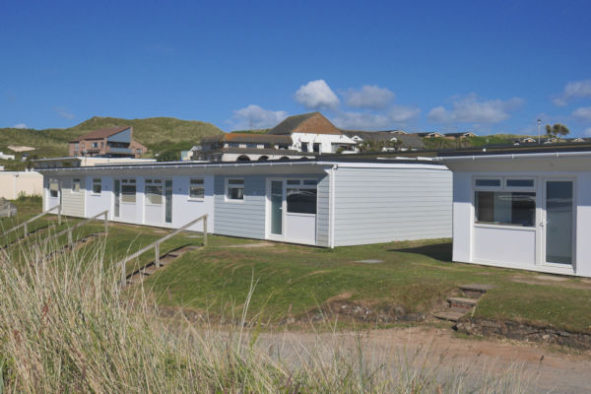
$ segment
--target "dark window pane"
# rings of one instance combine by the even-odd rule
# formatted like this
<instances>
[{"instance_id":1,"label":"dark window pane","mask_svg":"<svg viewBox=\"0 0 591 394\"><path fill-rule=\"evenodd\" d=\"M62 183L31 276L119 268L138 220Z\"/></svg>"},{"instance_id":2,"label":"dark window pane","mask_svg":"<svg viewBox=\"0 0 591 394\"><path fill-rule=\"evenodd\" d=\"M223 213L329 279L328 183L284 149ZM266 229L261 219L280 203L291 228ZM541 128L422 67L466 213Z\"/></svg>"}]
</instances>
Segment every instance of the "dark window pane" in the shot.
<instances>
[{"instance_id":1,"label":"dark window pane","mask_svg":"<svg viewBox=\"0 0 591 394\"><path fill-rule=\"evenodd\" d=\"M287 212L292 213L297 213L316 214L316 207L317 193L316 189L311 189L287 188Z\"/></svg>"},{"instance_id":2,"label":"dark window pane","mask_svg":"<svg viewBox=\"0 0 591 394\"><path fill-rule=\"evenodd\" d=\"M534 185L534 180L532 179L508 179L507 182L507 186L510 187L533 187Z\"/></svg>"},{"instance_id":3,"label":"dark window pane","mask_svg":"<svg viewBox=\"0 0 591 394\"><path fill-rule=\"evenodd\" d=\"M499 192L477 191L475 195L475 210L477 223L486 223L525 226L530 227L534 226L535 218L535 204L536 194L532 192Z\"/></svg>"},{"instance_id":4,"label":"dark window pane","mask_svg":"<svg viewBox=\"0 0 591 394\"><path fill-rule=\"evenodd\" d=\"M475 181L476 186L485 187L500 187L501 184L500 179L476 179L476 183Z\"/></svg>"}]
</instances>

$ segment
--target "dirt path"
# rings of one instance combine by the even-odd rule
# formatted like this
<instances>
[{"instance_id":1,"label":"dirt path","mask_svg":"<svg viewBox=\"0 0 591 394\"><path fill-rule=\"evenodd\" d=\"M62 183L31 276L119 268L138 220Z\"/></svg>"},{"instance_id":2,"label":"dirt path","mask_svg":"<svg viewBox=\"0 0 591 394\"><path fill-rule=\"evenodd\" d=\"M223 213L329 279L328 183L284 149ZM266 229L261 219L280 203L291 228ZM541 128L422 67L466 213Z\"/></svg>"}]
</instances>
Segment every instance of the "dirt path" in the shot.
<instances>
[{"instance_id":1,"label":"dirt path","mask_svg":"<svg viewBox=\"0 0 591 394\"><path fill-rule=\"evenodd\" d=\"M591 391L591 352L567 351L539 344L523 343L499 339L466 339L458 337L448 328L412 327L383 330L323 334L291 332L262 335L259 342L271 355L275 351L284 360L298 364L305 362L302 355L309 354L312 350L317 353L325 352L327 357L334 357L334 348L353 357L359 357L362 348L362 356L368 365L387 365L392 362L398 362L402 359L414 366L426 367L440 376L466 369L471 377L496 380L509 379L526 381L527 392L544 392L577 393Z\"/></svg>"}]
</instances>

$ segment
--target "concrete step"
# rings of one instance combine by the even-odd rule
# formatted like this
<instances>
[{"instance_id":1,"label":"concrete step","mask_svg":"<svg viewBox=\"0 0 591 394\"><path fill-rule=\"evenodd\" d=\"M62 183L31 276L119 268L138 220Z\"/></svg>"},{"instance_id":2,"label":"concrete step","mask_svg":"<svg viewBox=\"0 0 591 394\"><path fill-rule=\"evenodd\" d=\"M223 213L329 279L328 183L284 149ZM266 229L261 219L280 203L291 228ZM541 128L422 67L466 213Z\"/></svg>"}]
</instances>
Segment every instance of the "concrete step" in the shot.
<instances>
[{"instance_id":1,"label":"concrete step","mask_svg":"<svg viewBox=\"0 0 591 394\"><path fill-rule=\"evenodd\" d=\"M477 299L473 298L457 297L449 297L447 300L451 308L458 308L468 310L473 308L477 303Z\"/></svg>"},{"instance_id":2,"label":"concrete step","mask_svg":"<svg viewBox=\"0 0 591 394\"><path fill-rule=\"evenodd\" d=\"M442 311L433 313L433 316L439 319L449 321L456 322L466 314L466 311L446 310L446 311Z\"/></svg>"},{"instance_id":3,"label":"concrete step","mask_svg":"<svg viewBox=\"0 0 591 394\"><path fill-rule=\"evenodd\" d=\"M495 286L488 284L467 284L459 286L460 290L463 292L466 297L473 298L479 298L489 290Z\"/></svg>"}]
</instances>

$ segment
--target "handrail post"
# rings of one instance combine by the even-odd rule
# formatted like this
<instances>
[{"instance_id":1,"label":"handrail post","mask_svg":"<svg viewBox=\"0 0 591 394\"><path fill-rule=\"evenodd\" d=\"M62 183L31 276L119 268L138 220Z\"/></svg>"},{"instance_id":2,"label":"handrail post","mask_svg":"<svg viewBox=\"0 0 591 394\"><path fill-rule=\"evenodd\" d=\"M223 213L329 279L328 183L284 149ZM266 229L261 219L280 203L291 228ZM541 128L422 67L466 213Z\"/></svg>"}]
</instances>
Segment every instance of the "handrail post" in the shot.
<instances>
[{"instance_id":1,"label":"handrail post","mask_svg":"<svg viewBox=\"0 0 591 394\"><path fill-rule=\"evenodd\" d=\"M28 226L26 221L24 224L24 237L26 237L28 232Z\"/></svg>"},{"instance_id":2,"label":"handrail post","mask_svg":"<svg viewBox=\"0 0 591 394\"><path fill-rule=\"evenodd\" d=\"M207 246L208 241L208 237L207 220L207 216L204 216L203 221L203 245L204 247Z\"/></svg>"},{"instance_id":3,"label":"handrail post","mask_svg":"<svg viewBox=\"0 0 591 394\"><path fill-rule=\"evenodd\" d=\"M61 225L62 219L61 221L62 217L62 206L60 203L58 206L58 225Z\"/></svg>"},{"instance_id":4,"label":"handrail post","mask_svg":"<svg viewBox=\"0 0 591 394\"><path fill-rule=\"evenodd\" d=\"M160 263L160 244L158 243L154 245L155 255L155 264L157 268L160 268L161 264Z\"/></svg>"},{"instance_id":5,"label":"handrail post","mask_svg":"<svg viewBox=\"0 0 591 394\"><path fill-rule=\"evenodd\" d=\"M126 277L126 263L125 259L121 261L121 285L124 286L126 285L127 278Z\"/></svg>"},{"instance_id":6,"label":"handrail post","mask_svg":"<svg viewBox=\"0 0 591 394\"><path fill-rule=\"evenodd\" d=\"M108 211L105 211L104 216L104 230L106 236L108 233Z\"/></svg>"},{"instance_id":7,"label":"handrail post","mask_svg":"<svg viewBox=\"0 0 591 394\"><path fill-rule=\"evenodd\" d=\"M68 245L70 245L70 247L73 247L73 238L72 231L70 228L67 233L68 241Z\"/></svg>"}]
</instances>

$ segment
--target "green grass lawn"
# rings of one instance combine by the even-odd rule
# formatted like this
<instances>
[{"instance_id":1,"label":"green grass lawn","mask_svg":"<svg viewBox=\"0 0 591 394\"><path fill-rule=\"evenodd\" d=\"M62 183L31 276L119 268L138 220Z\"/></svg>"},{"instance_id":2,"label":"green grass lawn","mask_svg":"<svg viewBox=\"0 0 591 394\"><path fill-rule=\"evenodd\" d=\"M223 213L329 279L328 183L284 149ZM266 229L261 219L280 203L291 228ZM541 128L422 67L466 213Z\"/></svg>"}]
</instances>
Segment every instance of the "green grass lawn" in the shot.
<instances>
[{"instance_id":1,"label":"green grass lawn","mask_svg":"<svg viewBox=\"0 0 591 394\"><path fill-rule=\"evenodd\" d=\"M418 312L427 314L451 296L460 284L484 283L495 285L479 302L474 317L512 320L537 325L549 325L570 330L591 332L591 282L580 278L567 278L562 281L540 281L538 273L465 264L451 263L451 244L449 240L404 242L337 248L333 250L275 243L265 247L251 248L243 246L257 241L217 236L209 236L209 247L190 252L148 278L144 283L160 305L206 311L214 316L238 316L254 282L255 288L249 307L249 317L259 314L264 319L277 322L288 316L301 317L336 299L378 310L389 310L396 306L403 307L407 313ZM90 244L103 255L104 266L108 268L114 263L166 234L169 230L111 223L108 236ZM191 233L184 233L162 244L161 254L186 245L201 245L202 238ZM38 230L32 238L18 247L19 253L27 253L28 246L80 220L67 218L61 226ZM40 211L37 202L29 199L17 202L20 222ZM74 238L78 239L89 234L103 231L102 222L94 222L75 231ZM154 259L153 252L147 252L139 260L128 264L127 272ZM364 259L384 260L378 264L364 264L355 262ZM64 236L56 241L60 246L67 242ZM8 224L9 219L2 219L2 225ZM77 251L84 258L84 251Z\"/></svg>"},{"instance_id":2,"label":"green grass lawn","mask_svg":"<svg viewBox=\"0 0 591 394\"><path fill-rule=\"evenodd\" d=\"M344 298L353 303L368 305L377 310L401 306L408 312L428 312L441 303L461 284L474 283L487 283L495 286L479 303L475 316L483 318L508 319L581 331L591 331L591 284L586 289L567 286L584 287L580 279L570 278L564 282L535 285L513 282L514 276L535 278L536 273L455 263L451 263L451 244L448 239L435 241L403 242L353 247L344 247L331 250L292 245L277 244L263 248L231 248L216 246L187 254L173 264L149 278L145 284L153 290L159 303L163 305L207 310L211 313L235 314L245 301L252 281L257 282L250 306L251 316L259 312L264 318L276 321L290 314L296 316L315 309L330 299ZM382 264L363 264L354 262L363 259L382 259Z\"/></svg>"}]
</instances>

